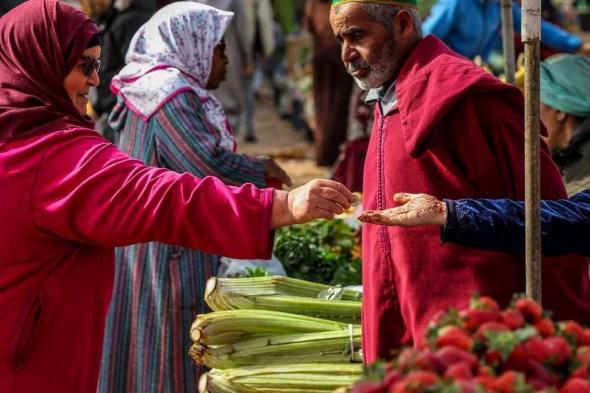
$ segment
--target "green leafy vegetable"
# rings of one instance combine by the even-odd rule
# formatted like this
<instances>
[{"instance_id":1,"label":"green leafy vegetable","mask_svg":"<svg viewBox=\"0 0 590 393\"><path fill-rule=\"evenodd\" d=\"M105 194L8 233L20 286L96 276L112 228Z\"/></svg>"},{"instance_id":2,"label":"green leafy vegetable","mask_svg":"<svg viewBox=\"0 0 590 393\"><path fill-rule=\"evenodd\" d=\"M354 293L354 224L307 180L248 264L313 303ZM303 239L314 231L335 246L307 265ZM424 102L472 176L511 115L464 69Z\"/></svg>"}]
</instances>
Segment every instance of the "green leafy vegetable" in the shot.
<instances>
[{"instance_id":1,"label":"green leafy vegetable","mask_svg":"<svg viewBox=\"0 0 590 393\"><path fill-rule=\"evenodd\" d=\"M277 231L274 253L283 264L288 276L300 279L332 285L361 285L361 263L360 258L354 258L352 252L355 245L355 232L343 220L318 220L313 222L284 228Z\"/></svg>"}]
</instances>

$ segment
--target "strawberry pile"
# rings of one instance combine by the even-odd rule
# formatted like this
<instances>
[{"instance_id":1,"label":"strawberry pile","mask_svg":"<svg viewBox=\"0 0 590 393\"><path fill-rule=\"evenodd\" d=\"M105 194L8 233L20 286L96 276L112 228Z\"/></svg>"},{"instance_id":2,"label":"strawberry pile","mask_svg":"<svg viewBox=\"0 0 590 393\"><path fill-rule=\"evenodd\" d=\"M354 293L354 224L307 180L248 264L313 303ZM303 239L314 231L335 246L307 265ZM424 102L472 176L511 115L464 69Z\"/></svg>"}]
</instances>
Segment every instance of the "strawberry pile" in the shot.
<instances>
[{"instance_id":1,"label":"strawberry pile","mask_svg":"<svg viewBox=\"0 0 590 393\"><path fill-rule=\"evenodd\" d=\"M438 317L431 323L426 336L415 348L404 348L390 365L377 364L367 368L366 379L351 388L351 393L528 393L533 392L590 393L590 330L573 321L555 323L536 301L524 298L515 299L510 307L502 311L493 299L483 296L473 296L469 309L459 312L453 308Z\"/></svg>"}]
</instances>

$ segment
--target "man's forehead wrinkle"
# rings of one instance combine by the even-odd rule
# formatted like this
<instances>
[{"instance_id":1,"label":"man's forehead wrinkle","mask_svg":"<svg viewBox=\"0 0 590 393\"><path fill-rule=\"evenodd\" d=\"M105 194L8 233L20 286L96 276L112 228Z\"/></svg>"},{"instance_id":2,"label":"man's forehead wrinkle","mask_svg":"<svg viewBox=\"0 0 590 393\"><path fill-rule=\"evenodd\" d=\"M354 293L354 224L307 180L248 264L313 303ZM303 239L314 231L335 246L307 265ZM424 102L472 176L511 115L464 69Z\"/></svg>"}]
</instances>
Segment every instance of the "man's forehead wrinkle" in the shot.
<instances>
[{"instance_id":1,"label":"man's forehead wrinkle","mask_svg":"<svg viewBox=\"0 0 590 393\"><path fill-rule=\"evenodd\" d=\"M334 33L338 35L344 35L351 34L357 32L359 32L363 30L361 27L357 26L336 26L334 30Z\"/></svg>"},{"instance_id":2,"label":"man's forehead wrinkle","mask_svg":"<svg viewBox=\"0 0 590 393\"><path fill-rule=\"evenodd\" d=\"M339 16L332 18L333 28L334 32L341 34L348 30L353 29L361 29L358 24L359 22L358 13L356 17L350 14Z\"/></svg>"}]
</instances>

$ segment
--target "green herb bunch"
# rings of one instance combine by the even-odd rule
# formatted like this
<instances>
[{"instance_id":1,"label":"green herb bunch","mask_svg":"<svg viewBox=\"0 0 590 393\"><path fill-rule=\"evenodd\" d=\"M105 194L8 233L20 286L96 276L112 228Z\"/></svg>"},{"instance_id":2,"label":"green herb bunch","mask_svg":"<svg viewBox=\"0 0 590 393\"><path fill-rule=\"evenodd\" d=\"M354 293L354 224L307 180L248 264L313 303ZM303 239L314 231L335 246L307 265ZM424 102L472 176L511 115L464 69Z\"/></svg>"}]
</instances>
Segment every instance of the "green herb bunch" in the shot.
<instances>
[{"instance_id":1,"label":"green herb bunch","mask_svg":"<svg viewBox=\"0 0 590 393\"><path fill-rule=\"evenodd\" d=\"M347 225L343 220L319 220L305 224L297 225L278 230L275 242L274 253L283 264L288 276L305 280L331 285L361 285L361 259L353 257L352 251L355 245L356 235L354 230Z\"/></svg>"}]
</instances>

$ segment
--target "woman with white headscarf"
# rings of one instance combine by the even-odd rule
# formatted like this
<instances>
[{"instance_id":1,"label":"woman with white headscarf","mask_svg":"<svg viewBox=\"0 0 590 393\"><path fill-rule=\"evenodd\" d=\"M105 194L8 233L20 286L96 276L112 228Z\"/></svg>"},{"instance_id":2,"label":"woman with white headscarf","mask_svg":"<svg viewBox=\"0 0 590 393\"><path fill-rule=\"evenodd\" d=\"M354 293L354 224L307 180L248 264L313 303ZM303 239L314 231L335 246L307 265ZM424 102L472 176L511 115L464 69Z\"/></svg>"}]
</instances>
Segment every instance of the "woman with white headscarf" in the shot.
<instances>
[{"instance_id":1,"label":"woman with white headscarf","mask_svg":"<svg viewBox=\"0 0 590 393\"><path fill-rule=\"evenodd\" d=\"M225 78L227 60L223 35L234 14L193 2L178 2L163 8L141 27L132 40L127 57L127 64L113 80L111 87L118 97L118 103L110 117L110 124L119 136L118 147L149 165L163 167L179 172L187 172L200 177L213 175L232 185L252 183L260 187L266 186L267 179L273 178L283 183L290 183L288 176L270 159L253 158L236 154L234 136L220 104L210 91L217 88ZM106 330L99 392L195 392L199 371L186 354L190 345L189 332L194 316L207 311L203 299L205 281L216 273L218 257L198 251L153 242L140 244L117 250L116 279Z\"/></svg>"}]
</instances>

